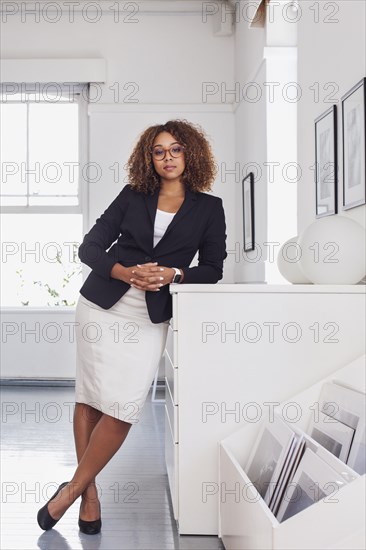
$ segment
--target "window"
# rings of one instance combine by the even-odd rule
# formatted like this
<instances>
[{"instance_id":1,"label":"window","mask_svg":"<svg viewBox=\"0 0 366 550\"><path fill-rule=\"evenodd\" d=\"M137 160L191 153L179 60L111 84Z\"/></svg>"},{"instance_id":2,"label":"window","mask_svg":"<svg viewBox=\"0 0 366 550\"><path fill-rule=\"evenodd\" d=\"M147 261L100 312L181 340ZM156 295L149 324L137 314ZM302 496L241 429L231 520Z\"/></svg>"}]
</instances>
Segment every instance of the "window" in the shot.
<instances>
[{"instance_id":1,"label":"window","mask_svg":"<svg viewBox=\"0 0 366 550\"><path fill-rule=\"evenodd\" d=\"M1 186L1 279L1 306L74 306L82 280L81 265L77 255L77 248L83 235L82 208L85 198L85 183L82 178L85 174L87 107L88 84L69 85L54 83L22 85L7 83L2 85L0 92Z\"/></svg>"}]
</instances>

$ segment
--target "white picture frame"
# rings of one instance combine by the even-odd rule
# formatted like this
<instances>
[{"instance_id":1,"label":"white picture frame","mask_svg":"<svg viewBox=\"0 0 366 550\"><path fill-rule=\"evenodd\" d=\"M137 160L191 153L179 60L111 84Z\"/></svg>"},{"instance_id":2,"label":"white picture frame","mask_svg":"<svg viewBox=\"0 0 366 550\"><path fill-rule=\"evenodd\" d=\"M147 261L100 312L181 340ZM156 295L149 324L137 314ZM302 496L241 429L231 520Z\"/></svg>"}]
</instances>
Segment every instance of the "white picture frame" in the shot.
<instances>
[{"instance_id":1,"label":"white picture frame","mask_svg":"<svg viewBox=\"0 0 366 550\"><path fill-rule=\"evenodd\" d=\"M323 385L319 400L319 411L329 416L355 430L354 436L348 458L346 463L360 475L366 473L366 398L365 394L349 388L333 381Z\"/></svg>"},{"instance_id":2,"label":"white picture frame","mask_svg":"<svg viewBox=\"0 0 366 550\"><path fill-rule=\"evenodd\" d=\"M366 203L366 78L363 78L350 90L341 98L342 114L343 167L343 210L345 210L362 205Z\"/></svg>"},{"instance_id":3,"label":"white picture frame","mask_svg":"<svg viewBox=\"0 0 366 550\"><path fill-rule=\"evenodd\" d=\"M297 469L299 463L305 451L306 443L304 436L295 434L295 439L292 452L289 453L289 459L283 469L273 497L270 503L270 508L273 514L276 515L287 487L291 483Z\"/></svg>"},{"instance_id":4,"label":"white picture frame","mask_svg":"<svg viewBox=\"0 0 366 550\"><path fill-rule=\"evenodd\" d=\"M316 188L315 192L316 206L315 212L316 218L337 214L338 210L338 199L337 195L338 189L338 156L337 133L337 105L334 105L315 119L315 183Z\"/></svg>"},{"instance_id":5,"label":"white picture frame","mask_svg":"<svg viewBox=\"0 0 366 550\"><path fill-rule=\"evenodd\" d=\"M315 440L330 452L346 464L348 458L355 433L355 430L332 417L320 411L311 418L307 432Z\"/></svg>"},{"instance_id":6,"label":"white picture frame","mask_svg":"<svg viewBox=\"0 0 366 550\"><path fill-rule=\"evenodd\" d=\"M249 478L260 495L268 506L273 495L286 459L295 439L294 431L276 414L273 422L266 422L263 426L253 448L245 469Z\"/></svg>"}]
</instances>

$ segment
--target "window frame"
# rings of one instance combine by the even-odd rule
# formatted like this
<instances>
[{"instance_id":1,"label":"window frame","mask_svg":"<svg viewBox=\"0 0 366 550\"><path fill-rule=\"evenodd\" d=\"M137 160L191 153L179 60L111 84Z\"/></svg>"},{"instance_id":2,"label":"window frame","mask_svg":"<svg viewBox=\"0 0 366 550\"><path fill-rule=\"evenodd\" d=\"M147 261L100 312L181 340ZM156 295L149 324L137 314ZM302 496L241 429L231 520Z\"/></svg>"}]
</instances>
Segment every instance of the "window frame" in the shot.
<instances>
[{"instance_id":1,"label":"window frame","mask_svg":"<svg viewBox=\"0 0 366 550\"><path fill-rule=\"evenodd\" d=\"M88 203L88 182L83 177L83 167L87 165L89 156L88 145L88 132L89 128L88 105L87 97L89 96L89 83L76 83L72 82L72 87L75 100L78 104L78 145L79 151L78 184L78 205L0 205L0 212L5 214L35 214L39 213L70 214L82 214L86 210L85 208ZM70 94L70 86L66 86L65 83L50 82L40 84L40 93L43 88L52 84L56 84L63 94ZM21 83L30 94L35 93L30 91L34 89L37 83ZM4 93L5 86L9 85L18 86L18 83L10 82L0 83L0 94ZM19 103L23 104L25 101L19 100L14 101L9 101L9 103ZM35 103L48 103L47 100L40 100ZM85 220L83 215L83 228L85 225ZM0 99L0 103L7 103ZM30 103L34 102L31 99Z\"/></svg>"},{"instance_id":2,"label":"window frame","mask_svg":"<svg viewBox=\"0 0 366 550\"><path fill-rule=\"evenodd\" d=\"M78 205L27 205L23 206L9 205L0 205L0 214L80 214L82 217L81 221L82 225L82 236L86 231L89 214L89 180L81 175L83 168L89 161L89 104L88 99L90 86L89 82L72 82L75 99L78 103L79 107L78 112L78 133L79 163L78 172L79 178L78 195ZM34 312L46 313L53 312L63 313L75 310L75 306L24 306L20 305L8 306L4 306L0 304L0 311L29 313ZM0 82L0 93L4 93L4 87L9 84L16 88L24 85L27 91L35 88L36 84L29 82L25 83L7 82ZM70 92L70 86L57 82L45 82L40 86L46 86L50 84L57 84L63 92ZM86 266L82 264L82 283L85 279L86 275Z\"/></svg>"}]
</instances>

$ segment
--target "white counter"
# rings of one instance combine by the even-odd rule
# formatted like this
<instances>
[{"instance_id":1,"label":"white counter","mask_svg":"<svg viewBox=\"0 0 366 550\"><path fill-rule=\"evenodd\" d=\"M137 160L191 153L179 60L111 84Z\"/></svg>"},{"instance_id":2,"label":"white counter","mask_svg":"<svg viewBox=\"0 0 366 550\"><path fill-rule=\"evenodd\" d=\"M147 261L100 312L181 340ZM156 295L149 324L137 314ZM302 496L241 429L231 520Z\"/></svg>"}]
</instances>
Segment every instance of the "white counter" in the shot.
<instances>
[{"instance_id":1,"label":"white counter","mask_svg":"<svg viewBox=\"0 0 366 550\"><path fill-rule=\"evenodd\" d=\"M180 534L214 535L218 533L218 442L237 430L240 426L253 422L252 416L268 410L268 403L279 403L334 372L365 352L365 335L366 287L362 285L290 285L240 284L169 285L173 300L173 315L169 329L165 354L166 384L166 434L165 441L166 461L173 507Z\"/></svg>"}]
</instances>

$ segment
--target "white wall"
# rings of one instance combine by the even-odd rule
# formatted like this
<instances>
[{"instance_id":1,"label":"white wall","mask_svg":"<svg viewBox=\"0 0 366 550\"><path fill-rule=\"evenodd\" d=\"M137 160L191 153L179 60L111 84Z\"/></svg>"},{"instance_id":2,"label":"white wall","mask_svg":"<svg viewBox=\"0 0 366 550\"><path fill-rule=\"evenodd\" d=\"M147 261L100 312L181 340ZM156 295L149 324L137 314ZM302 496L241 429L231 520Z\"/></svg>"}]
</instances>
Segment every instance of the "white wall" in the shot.
<instances>
[{"instance_id":1,"label":"white wall","mask_svg":"<svg viewBox=\"0 0 366 550\"><path fill-rule=\"evenodd\" d=\"M239 84L240 94L240 100L236 105L235 119L236 129L236 158L240 171L240 176L235 178L236 198L236 240L232 248L235 253L236 267L235 271L236 281L245 282L264 281L265 277L263 261L249 261L255 256L253 252L243 253L243 219L242 196L242 178L250 171L256 172L255 167L259 165L261 172L261 177L256 177L255 188L256 229L255 234L255 242L266 240L267 230L266 210L267 206L266 189L266 176L262 169L267 157L266 126L266 99L262 92L257 101L251 101L255 96L255 87L251 88L247 85L251 82L264 82L266 71L264 59L264 49L266 42L266 33L264 28L249 29L246 16L249 12L249 2L241 0L236 24L235 45L236 56L235 73L235 81Z\"/></svg>"},{"instance_id":2,"label":"white wall","mask_svg":"<svg viewBox=\"0 0 366 550\"><path fill-rule=\"evenodd\" d=\"M267 129L266 118L266 98L263 94L261 99L254 103L242 101L236 112L236 150L241 176L236 183L236 194L237 198L236 211L236 221L237 235L235 252L236 268L236 280L242 282L256 282L265 280L264 264L265 256L258 252L260 244L267 240L267 177L264 167L267 157L267 146L266 133ZM243 252L243 217L242 194L242 178L250 171L254 171L255 177L254 187L255 191L255 235L256 251ZM262 60L253 79L257 82L264 82L266 78L266 63ZM238 257L238 248L241 252Z\"/></svg>"},{"instance_id":3,"label":"white wall","mask_svg":"<svg viewBox=\"0 0 366 550\"><path fill-rule=\"evenodd\" d=\"M296 235L297 225L297 181L298 175L296 137L297 133L297 106L295 101L286 100L287 95L296 96L296 89L291 83L296 82L297 72L297 62L296 49L290 46L274 47L266 47L267 82L271 83L271 98L267 98L267 228L268 244L263 248L267 250L267 260L265 266L265 280L271 284L282 284L287 283L278 270L277 257L281 245L289 239Z\"/></svg>"},{"instance_id":4,"label":"white wall","mask_svg":"<svg viewBox=\"0 0 366 550\"><path fill-rule=\"evenodd\" d=\"M90 108L90 154L93 161L99 163L105 176L101 180L90 186L89 205L89 217L88 226L92 225L103 209L118 193L121 186L127 180L124 168L137 136L149 125L164 122L172 118L186 118L193 122L201 125L205 130L211 142L217 162L220 166L223 159L230 164L234 164L234 118L230 108L222 105L216 107L180 105L182 106L167 105L166 107L150 105L139 105L132 112L124 106L110 104L101 110L97 105ZM235 198L233 190L222 182L219 174L213 187L213 193L223 199L226 217L228 245L234 239L235 223L233 210L235 202ZM234 266L233 259L229 257L225 262L223 282L233 282L233 272ZM108 168L116 162L120 163L121 173L120 182L114 183L114 173Z\"/></svg>"},{"instance_id":5,"label":"white wall","mask_svg":"<svg viewBox=\"0 0 366 550\"><path fill-rule=\"evenodd\" d=\"M240 88L241 96L236 106L235 118L236 128L236 158L240 168L241 177L236 180L236 237L241 249L243 245L241 178L251 171L255 173L255 236L256 250L240 254L236 253L235 278L236 282L254 282L281 283L286 282L278 272L276 260L277 253L281 244L296 233L296 184L283 180L284 167L291 162L296 162L296 104L285 101L281 92L287 83L296 80L296 58L293 53L296 42L296 25L283 17L283 11L288 9L289 1L275 2L271 9L267 8L266 26L250 28L246 16L250 11L250 6L253 2L241 0L236 27L236 54L235 79ZM258 93L258 100L254 101L256 89Z\"/></svg>"},{"instance_id":6,"label":"white wall","mask_svg":"<svg viewBox=\"0 0 366 550\"><path fill-rule=\"evenodd\" d=\"M279 73L274 65L269 65L271 54L277 48L290 48L296 44L296 25L283 19L283 4L272 9L273 22L267 21L267 28L248 29L248 22L243 15L250 0L242 0L234 35L218 36L213 33L213 16L202 16L202 2L194 0L181 1L141 0L138 13L120 12L120 22L114 22L113 13L105 2L99 21L91 23L77 10L73 21L65 14L55 23L48 21L52 16L50 10L35 23L35 16L17 13L2 20L2 58L104 58L107 62L107 81L99 86L100 97L89 105L89 160L101 164L103 176L97 183L89 185L87 230L116 195L124 182L125 173L123 167L139 133L148 125L163 122L170 118L185 118L202 124L210 137L219 167L219 173L212 192L223 198L226 213L229 255L225 263L223 283L257 281L273 282L274 271L268 270L268 259L265 253L257 262L247 262L240 252L242 245L242 218L241 181L243 173L254 163L262 167L262 178L257 182L256 199L256 242L284 240L286 235L292 237L296 208L291 197L287 203L278 199L277 191L286 192L286 186L279 176L270 190L264 162L280 160L281 165L296 159L302 168L302 176L297 189L298 233L315 218L313 173L309 168L314 162L313 119L332 104L324 103L326 83L333 82L338 86L337 99L365 74L365 3L357 0L341 0L330 4L340 8L335 15L318 2L320 20L315 24L313 3L301 2L301 16L298 23L298 76L303 93L298 105L298 159L293 152L296 141L287 134L280 143L274 143L275 125L268 127L269 116L279 125L278 115L280 108L283 121L282 132L288 123L293 136L295 132L293 122L286 120L286 108L293 109L293 104L274 103L271 107L267 93L257 102L244 101L241 96L246 83L256 81L264 91L264 82L275 80L286 81L286 71ZM27 352L25 346L18 346L7 358L15 364L21 362ZM365 206L341 213L363 222ZM317 82L321 88L320 102L314 102L313 92L308 88ZM120 181L114 183L114 174L110 167L117 161L120 165ZM61 369L50 361L51 370L47 374L52 377ZM203 94L208 82L216 91L208 95ZM281 238L274 222L281 220ZM338 23L325 22L325 17L338 19ZM118 87L120 94L118 100L114 100L114 92ZM27 8L34 9L34 3L26 2ZM342 171L340 154L340 177Z\"/></svg>"},{"instance_id":7,"label":"white wall","mask_svg":"<svg viewBox=\"0 0 366 550\"><path fill-rule=\"evenodd\" d=\"M357 0L338 0L326 6L318 1L319 15L309 8L313 3L301 2L302 12L298 25L298 78L302 91L302 98L298 105L298 161L302 169L302 177L298 186L298 233L315 220L315 195L314 172L310 168L315 161L314 119L333 105L338 104L338 157L339 161L338 208L339 215L350 217L365 226L365 205L342 212L342 192L343 176L340 99L349 89L366 75L366 49L365 36L366 2ZM319 99L314 96L314 86L319 89Z\"/></svg>"},{"instance_id":8,"label":"white wall","mask_svg":"<svg viewBox=\"0 0 366 550\"><path fill-rule=\"evenodd\" d=\"M37 379L72 379L75 375L76 356L75 337L75 316L73 308L60 307L56 312L51 309L45 310L41 308L6 308L2 313L1 377L11 379L26 378Z\"/></svg>"},{"instance_id":9,"label":"white wall","mask_svg":"<svg viewBox=\"0 0 366 550\"><path fill-rule=\"evenodd\" d=\"M138 8L138 12L124 11L125 2L120 3L119 23L115 21L111 7L118 3L97 2L100 7L99 20L94 23L89 21L98 13L80 11L88 2L80 2L72 20L66 11L61 15L49 9L42 11L47 2L40 0L35 15L25 10L35 10L34 2L27 2L23 5L12 3L19 11L2 19L2 58L9 59L25 58L104 58L107 63L107 81L102 84L93 84L92 89L101 95L89 105L89 162L98 162L103 172L100 180L89 184L84 230L88 230L95 220L115 197L125 182L124 166L138 136L148 125L161 123L171 118L184 118L202 125L210 138L219 166L223 161L233 165L235 157L234 117L231 106L215 97L209 97L203 102L202 93L205 82L232 84L234 77L234 36L215 36L213 30L213 17L202 17L202 2L194 0L186 1L143 1L129 4ZM3 377L72 377L74 370L74 343L61 339L56 345L47 341L47 336L35 344L30 335L22 342L20 332L8 337L8 344L3 347ZM228 244L234 240L235 224L234 216L235 194L232 188L223 184L219 175L211 192L223 198L227 223ZM234 260L230 257L225 263L225 278L220 282L234 282ZM23 313L13 310L6 313L6 321L20 327L19 315ZM62 327L65 314L53 310L52 321ZM38 311L36 316L41 327L47 324L47 315ZM116 183L111 166L119 162L120 178ZM28 327L32 326L34 319L28 313ZM32 361L24 362L26 356L32 356ZM118 88L119 98L114 95Z\"/></svg>"},{"instance_id":10,"label":"white wall","mask_svg":"<svg viewBox=\"0 0 366 550\"><path fill-rule=\"evenodd\" d=\"M111 170L107 168L114 162L125 162L139 133L149 124L163 122L172 116L201 121L211 138L219 163L221 158L230 158L234 142L233 128L230 128L231 108L224 109L221 100L215 97L202 101L202 90L205 82L219 83L224 81L231 85L234 77L234 36L215 36L213 30L213 18L208 16L206 22L202 15L202 3L195 0L173 2L149 0L130 4L139 7L139 11L133 14L127 11L120 11L120 21L115 23L110 3L96 2L103 10L99 21L91 23L75 8L74 21L70 22L67 11L57 23L47 22L53 13L49 8L37 23L34 15L22 13L26 20L22 23L20 11L6 18L6 23L2 25L2 58L104 58L107 62L107 81L103 84L92 84L91 96L94 91L101 95L90 103L90 162L95 160L107 166L103 187L90 185L90 222L94 221L101 208L114 198L118 190L118 184L111 184ZM235 199L225 192L225 200L229 221L232 216L231 210ZM220 196L223 191L218 180L213 192ZM115 99L115 92L119 88L119 98ZM88 3L83 0L78 5L82 6ZM48 3L43 0L39 4L43 6ZM30 2L26 8L34 9ZM121 10L126 3L122 1Z\"/></svg>"},{"instance_id":11,"label":"white wall","mask_svg":"<svg viewBox=\"0 0 366 550\"><path fill-rule=\"evenodd\" d=\"M40 22L35 22L35 15L23 13L26 22L21 21L22 14L21 9L12 16L7 16L2 26L2 58L63 58L102 57L107 60L108 80L102 87L102 96L97 103L114 103L114 93L110 87L119 84L121 95L119 103L127 102L132 89L122 90L125 83L132 82L136 85L137 93L132 97L140 103L187 103L201 103L202 81L233 81L233 37L216 37L213 33L211 17L204 23L202 15L202 3L196 0L177 2L148 0L130 4L141 7L137 13L129 15L129 11L120 11L120 21L115 23L111 4L100 0L92 3L100 6L100 19L94 23L89 22L79 9L90 2L81 0L72 22L65 8L61 19L54 23L48 21L52 15L52 10L39 14ZM176 4L183 5L185 12L177 11ZM48 4L47 0L38 0L41 7ZM34 2L28 2L28 9L34 9ZM87 11L92 18L93 9ZM121 10L126 3L122 1Z\"/></svg>"}]
</instances>

